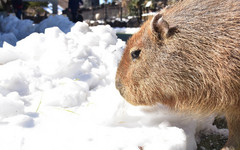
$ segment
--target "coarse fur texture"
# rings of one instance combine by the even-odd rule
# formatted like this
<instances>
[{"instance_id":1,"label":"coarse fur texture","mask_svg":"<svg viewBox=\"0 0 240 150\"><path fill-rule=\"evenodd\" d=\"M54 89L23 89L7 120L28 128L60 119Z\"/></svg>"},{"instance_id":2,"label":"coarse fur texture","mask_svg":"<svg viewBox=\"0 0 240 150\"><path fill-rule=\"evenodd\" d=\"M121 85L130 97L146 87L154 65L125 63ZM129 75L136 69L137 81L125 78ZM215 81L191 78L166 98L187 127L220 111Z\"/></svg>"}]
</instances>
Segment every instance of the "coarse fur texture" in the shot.
<instances>
[{"instance_id":1,"label":"coarse fur texture","mask_svg":"<svg viewBox=\"0 0 240 150\"><path fill-rule=\"evenodd\" d=\"M214 113L220 113L225 115L228 123L229 133L228 141L223 149L225 150L230 149L240 150L240 0L184 0L174 6L164 10L163 14L158 14L143 24L140 30L129 39L117 71L116 80L116 87L124 98L130 103L134 105L154 105L157 103L161 103L176 111L188 113L193 113L201 115L208 115ZM132 58L133 54L136 57ZM138 53L134 54L137 50Z\"/></svg>"}]
</instances>

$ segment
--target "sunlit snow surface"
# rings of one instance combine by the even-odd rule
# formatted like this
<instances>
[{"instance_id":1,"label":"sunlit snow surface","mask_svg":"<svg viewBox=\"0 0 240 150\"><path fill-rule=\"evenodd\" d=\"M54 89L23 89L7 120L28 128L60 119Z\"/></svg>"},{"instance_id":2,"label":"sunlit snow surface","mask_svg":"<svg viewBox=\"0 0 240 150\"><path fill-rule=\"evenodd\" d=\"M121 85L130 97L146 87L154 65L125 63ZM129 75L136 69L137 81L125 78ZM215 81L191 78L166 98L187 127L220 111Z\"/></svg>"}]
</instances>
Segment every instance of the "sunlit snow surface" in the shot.
<instances>
[{"instance_id":1,"label":"sunlit snow surface","mask_svg":"<svg viewBox=\"0 0 240 150\"><path fill-rule=\"evenodd\" d=\"M2 42L3 46L0 51L0 150L139 150L140 147L146 150L189 150L196 149L196 140L195 136L196 132L202 129L215 130L217 129L211 125L213 118L203 119L199 121L195 120L190 117L177 115L169 111L161 105L151 108L133 106L124 101L114 86L114 81L116 70L125 46L125 42L117 38L115 30L108 26L98 26L90 28L87 24L78 22L75 25L66 18L62 16L53 16L34 26L31 21L27 20L21 21L12 16L5 18L1 18L1 33L0 39L9 43Z\"/></svg>"}]
</instances>

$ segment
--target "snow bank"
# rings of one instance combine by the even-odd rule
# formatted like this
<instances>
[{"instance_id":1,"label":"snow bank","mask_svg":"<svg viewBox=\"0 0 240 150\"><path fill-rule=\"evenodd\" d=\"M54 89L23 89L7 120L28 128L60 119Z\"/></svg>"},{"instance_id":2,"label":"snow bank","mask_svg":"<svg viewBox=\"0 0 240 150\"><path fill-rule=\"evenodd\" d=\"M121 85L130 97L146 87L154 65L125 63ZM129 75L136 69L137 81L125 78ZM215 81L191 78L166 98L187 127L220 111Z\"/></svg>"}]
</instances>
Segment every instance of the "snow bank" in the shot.
<instances>
[{"instance_id":1,"label":"snow bank","mask_svg":"<svg viewBox=\"0 0 240 150\"><path fill-rule=\"evenodd\" d=\"M90 28L87 24L78 22L79 23L73 24L61 16L51 17L37 25L32 25L29 21L25 21L21 26L19 20L11 16L0 21L10 24L4 30L18 38L27 37L17 42L15 48L5 42L0 50L0 134L0 150L51 150L55 149L60 150L75 150L79 149L92 150L138 150L142 148L145 150L189 150L196 149L196 143L195 134L198 130L206 128L214 128L211 124L214 118L203 119L199 121L189 117L177 115L168 111L165 107L159 106L149 108L143 107L135 107L125 102L116 89L114 85L114 79L117 66L122 54L125 43L116 37L116 31L109 26L98 26ZM20 28L26 30L26 32L15 30L14 22ZM27 36L31 31L39 31L34 33ZM55 25L59 27L46 28Z\"/></svg>"},{"instance_id":2,"label":"snow bank","mask_svg":"<svg viewBox=\"0 0 240 150\"><path fill-rule=\"evenodd\" d=\"M2 16L0 16L0 47L2 47L4 41L14 46L16 45L16 42L28 36L33 32L42 33L44 32L46 28L57 26L64 32L66 33L70 31L70 30L73 25L74 24L67 19L69 18L59 15L55 16L51 16L43 21L39 24L33 24L33 21L29 20L20 20L14 16L11 15L5 18Z\"/></svg>"}]
</instances>

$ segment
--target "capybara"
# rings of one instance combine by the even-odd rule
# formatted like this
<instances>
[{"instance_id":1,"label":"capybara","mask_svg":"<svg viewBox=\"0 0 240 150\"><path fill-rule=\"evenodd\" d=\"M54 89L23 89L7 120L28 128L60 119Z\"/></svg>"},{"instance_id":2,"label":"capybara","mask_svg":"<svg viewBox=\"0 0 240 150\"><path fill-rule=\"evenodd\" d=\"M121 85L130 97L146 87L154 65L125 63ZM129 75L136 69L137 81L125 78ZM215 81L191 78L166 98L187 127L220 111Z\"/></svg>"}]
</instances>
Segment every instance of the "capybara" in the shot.
<instances>
[{"instance_id":1,"label":"capybara","mask_svg":"<svg viewBox=\"0 0 240 150\"><path fill-rule=\"evenodd\" d=\"M130 103L134 105L154 105L158 103L164 104L177 112L182 112L200 115L220 114L224 114L228 123L229 133L228 141L222 150L233 149L240 150L240 0L184 0L167 9L163 13L159 13L144 23L139 31L131 37L128 41L117 71L116 80L116 87L124 98Z\"/></svg>"}]
</instances>

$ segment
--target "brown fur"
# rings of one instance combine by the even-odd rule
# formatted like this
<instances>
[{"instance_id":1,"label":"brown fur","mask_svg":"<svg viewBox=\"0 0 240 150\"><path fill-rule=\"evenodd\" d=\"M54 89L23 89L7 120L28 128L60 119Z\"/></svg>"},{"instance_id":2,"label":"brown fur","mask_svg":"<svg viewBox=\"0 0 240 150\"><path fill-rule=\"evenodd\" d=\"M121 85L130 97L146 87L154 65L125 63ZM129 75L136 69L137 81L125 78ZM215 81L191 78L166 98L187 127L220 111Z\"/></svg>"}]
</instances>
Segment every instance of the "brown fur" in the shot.
<instances>
[{"instance_id":1,"label":"brown fur","mask_svg":"<svg viewBox=\"0 0 240 150\"><path fill-rule=\"evenodd\" d=\"M230 148L240 150L240 0L185 0L164 11L162 15L157 15L152 19L143 24L139 32L133 35L128 42L117 72L116 79L116 87L127 101L134 105L154 105L157 103L162 103L177 111L206 115L213 113L220 113L225 114L228 122L229 132L229 139L224 149ZM141 50L139 58L133 60L130 53L138 49ZM162 20L158 20L162 16Z\"/></svg>"}]
</instances>

